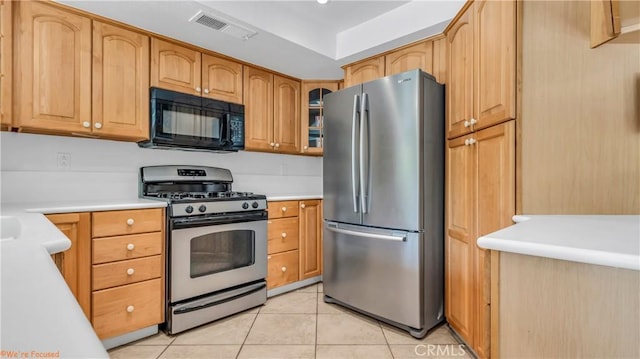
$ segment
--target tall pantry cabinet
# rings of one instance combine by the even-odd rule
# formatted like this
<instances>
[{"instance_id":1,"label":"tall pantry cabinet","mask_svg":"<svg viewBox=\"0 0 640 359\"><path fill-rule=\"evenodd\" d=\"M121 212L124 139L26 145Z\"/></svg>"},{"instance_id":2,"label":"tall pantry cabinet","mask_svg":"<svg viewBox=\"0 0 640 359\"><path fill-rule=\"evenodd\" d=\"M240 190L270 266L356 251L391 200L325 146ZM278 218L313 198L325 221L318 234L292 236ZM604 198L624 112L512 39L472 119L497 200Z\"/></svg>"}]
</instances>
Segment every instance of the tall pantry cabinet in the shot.
<instances>
[{"instance_id":1,"label":"tall pantry cabinet","mask_svg":"<svg viewBox=\"0 0 640 359\"><path fill-rule=\"evenodd\" d=\"M476 245L477 238L511 224L511 218L515 213L515 152L516 2L481 0L467 3L445 32L448 44L447 89L447 171L445 261L445 314L451 326L481 358L489 357L491 350L491 254Z\"/></svg>"}]
</instances>

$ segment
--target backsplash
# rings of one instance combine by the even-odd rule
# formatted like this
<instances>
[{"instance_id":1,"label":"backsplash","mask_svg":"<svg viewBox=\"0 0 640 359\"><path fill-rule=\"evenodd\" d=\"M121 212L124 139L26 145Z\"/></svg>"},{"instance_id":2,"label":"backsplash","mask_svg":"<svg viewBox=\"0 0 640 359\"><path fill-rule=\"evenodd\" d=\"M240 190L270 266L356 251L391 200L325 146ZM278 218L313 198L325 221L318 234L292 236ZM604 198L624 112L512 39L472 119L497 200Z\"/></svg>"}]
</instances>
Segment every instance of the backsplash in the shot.
<instances>
[{"instance_id":1,"label":"backsplash","mask_svg":"<svg viewBox=\"0 0 640 359\"><path fill-rule=\"evenodd\" d=\"M322 158L317 157L286 155L241 151L234 153L215 153L172 150L146 149L138 147L136 143L69 137L0 132L1 163L0 200L5 203L71 200L91 200L136 198L138 194L138 171L141 166L174 164L181 165L199 165L229 168L234 176L233 190L248 191L274 196L305 195L320 195L322 191Z\"/></svg>"}]
</instances>

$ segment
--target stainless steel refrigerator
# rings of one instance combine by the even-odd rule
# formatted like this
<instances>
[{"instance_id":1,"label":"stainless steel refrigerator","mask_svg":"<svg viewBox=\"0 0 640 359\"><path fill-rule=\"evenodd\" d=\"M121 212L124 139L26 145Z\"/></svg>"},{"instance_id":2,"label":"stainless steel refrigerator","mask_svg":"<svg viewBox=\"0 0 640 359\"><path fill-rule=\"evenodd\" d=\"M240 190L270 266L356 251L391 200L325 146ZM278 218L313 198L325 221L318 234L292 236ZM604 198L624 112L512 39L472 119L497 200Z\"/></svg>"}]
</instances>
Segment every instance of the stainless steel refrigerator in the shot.
<instances>
[{"instance_id":1,"label":"stainless steel refrigerator","mask_svg":"<svg viewBox=\"0 0 640 359\"><path fill-rule=\"evenodd\" d=\"M323 276L325 301L346 306L408 331L415 337L424 337L427 331L444 320L444 259L443 255L444 229L444 86L437 83L434 77L418 69L383 78L328 94L323 98L325 131L323 167L324 252L323 259L324 271Z\"/></svg>"}]
</instances>

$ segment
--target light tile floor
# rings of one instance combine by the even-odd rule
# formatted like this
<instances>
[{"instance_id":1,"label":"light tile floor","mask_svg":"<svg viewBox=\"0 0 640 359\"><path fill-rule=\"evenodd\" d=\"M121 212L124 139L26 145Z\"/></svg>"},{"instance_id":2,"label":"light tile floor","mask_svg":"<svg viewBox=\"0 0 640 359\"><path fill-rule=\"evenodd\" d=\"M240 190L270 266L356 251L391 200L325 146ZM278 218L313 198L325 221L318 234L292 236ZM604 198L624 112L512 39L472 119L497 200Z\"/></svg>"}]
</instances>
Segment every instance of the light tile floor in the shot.
<instances>
[{"instance_id":1,"label":"light tile floor","mask_svg":"<svg viewBox=\"0 0 640 359\"><path fill-rule=\"evenodd\" d=\"M109 355L115 359L133 358L137 359L200 358L275 358L279 359L296 358L326 359L357 358L373 359L380 358L472 358L462 345L454 338L446 325L441 326L421 340L413 338L405 332L339 306L323 302L322 282L268 299L266 305L172 336L162 333L109 351Z\"/></svg>"}]
</instances>

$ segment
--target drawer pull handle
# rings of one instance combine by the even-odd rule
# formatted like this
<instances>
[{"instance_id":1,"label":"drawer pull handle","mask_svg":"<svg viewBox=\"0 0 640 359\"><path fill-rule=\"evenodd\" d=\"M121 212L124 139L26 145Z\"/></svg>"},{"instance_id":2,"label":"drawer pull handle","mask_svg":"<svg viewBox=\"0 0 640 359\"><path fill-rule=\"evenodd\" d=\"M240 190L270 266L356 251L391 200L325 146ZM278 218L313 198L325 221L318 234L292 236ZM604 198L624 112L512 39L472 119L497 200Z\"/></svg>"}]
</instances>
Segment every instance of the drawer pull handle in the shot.
<instances>
[{"instance_id":1,"label":"drawer pull handle","mask_svg":"<svg viewBox=\"0 0 640 359\"><path fill-rule=\"evenodd\" d=\"M287 208L288 207L283 207L280 209L284 212L286 212Z\"/></svg>"},{"instance_id":2,"label":"drawer pull handle","mask_svg":"<svg viewBox=\"0 0 640 359\"><path fill-rule=\"evenodd\" d=\"M130 306L127 306L126 310L128 313L132 313L134 310L135 309L133 305L128 305Z\"/></svg>"},{"instance_id":3,"label":"drawer pull handle","mask_svg":"<svg viewBox=\"0 0 640 359\"><path fill-rule=\"evenodd\" d=\"M282 272L286 272L287 268L284 266L281 268Z\"/></svg>"},{"instance_id":4,"label":"drawer pull handle","mask_svg":"<svg viewBox=\"0 0 640 359\"><path fill-rule=\"evenodd\" d=\"M131 251L135 248L135 245L131 243L127 245L127 248L130 252Z\"/></svg>"},{"instance_id":5,"label":"drawer pull handle","mask_svg":"<svg viewBox=\"0 0 640 359\"><path fill-rule=\"evenodd\" d=\"M287 235L284 231L281 235L283 239L287 237Z\"/></svg>"},{"instance_id":6,"label":"drawer pull handle","mask_svg":"<svg viewBox=\"0 0 640 359\"><path fill-rule=\"evenodd\" d=\"M133 268L129 268L128 270L127 268L127 274L131 276L132 275L134 274L135 270Z\"/></svg>"},{"instance_id":7,"label":"drawer pull handle","mask_svg":"<svg viewBox=\"0 0 640 359\"><path fill-rule=\"evenodd\" d=\"M128 224L126 225L132 226L134 223L134 219L130 218L128 219L127 219L126 223Z\"/></svg>"}]
</instances>

